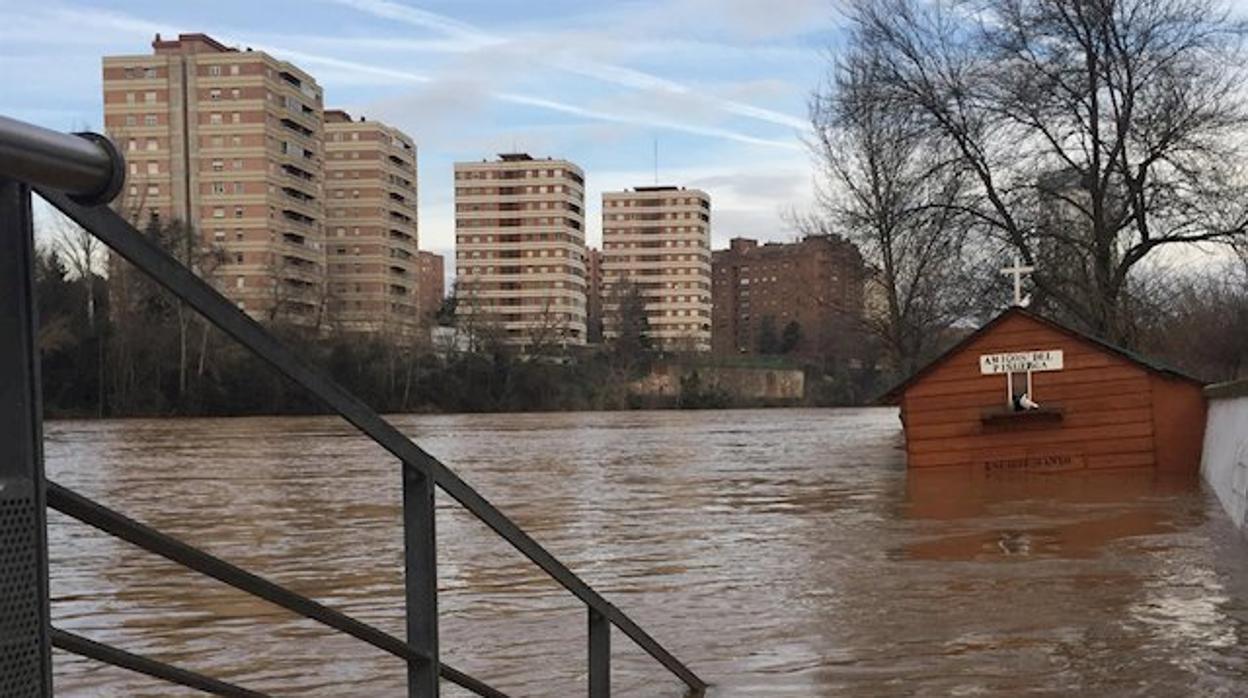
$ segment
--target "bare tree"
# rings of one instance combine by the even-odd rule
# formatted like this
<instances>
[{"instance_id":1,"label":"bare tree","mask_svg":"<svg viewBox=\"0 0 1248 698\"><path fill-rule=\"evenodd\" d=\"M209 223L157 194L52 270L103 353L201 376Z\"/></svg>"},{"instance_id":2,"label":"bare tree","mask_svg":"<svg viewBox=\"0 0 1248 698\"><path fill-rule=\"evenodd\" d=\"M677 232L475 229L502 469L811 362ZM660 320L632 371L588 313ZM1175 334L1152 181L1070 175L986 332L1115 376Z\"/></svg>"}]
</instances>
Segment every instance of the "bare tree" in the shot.
<instances>
[{"instance_id":1,"label":"bare tree","mask_svg":"<svg viewBox=\"0 0 1248 698\"><path fill-rule=\"evenodd\" d=\"M542 299L542 309L528 322L525 352L529 357L541 360L556 356L566 348L570 332L569 313L556 308L556 297L548 295Z\"/></svg>"},{"instance_id":2,"label":"bare tree","mask_svg":"<svg viewBox=\"0 0 1248 698\"><path fill-rule=\"evenodd\" d=\"M478 285L471 283L461 284L457 281L452 290L452 301L447 305L453 310L455 326L465 334L468 340L469 353L477 353L497 351L504 345L505 332L499 317L495 313L488 312L478 293Z\"/></svg>"},{"instance_id":3,"label":"bare tree","mask_svg":"<svg viewBox=\"0 0 1248 698\"><path fill-rule=\"evenodd\" d=\"M796 218L795 225L808 235L841 230L856 244L869 267L864 312L845 320L860 322L880 343L893 372L907 376L940 349L950 327L968 316L978 289L972 281L968 219L962 212L967 194L966 179L941 140L931 138L915 111L901 108L881 86L881 57L869 47L859 47L843 57L835 66L829 85L813 97L810 110L815 132L814 148L824 174L820 214Z\"/></svg>"},{"instance_id":4,"label":"bare tree","mask_svg":"<svg viewBox=\"0 0 1248 698\"><path fill-rule=\"evenodd\" d=\"M66 263L71 274L80 280L85 290L85 306L87 323L96 346L97 380L96 412L99 417L104 416L105 402L105 375L103 318L98 317L97 309L99 302L97 295L100 285L99 280L106 276L107 254L104 244L88 231L58 213L53 224L53 248Z\"/></svg>"},{"instance_id":5,"label":"bare tree","mask_svg":"<svg viewBox=\"0 0 1248 698\"><path fill-rule=\"evenodd\" d=\"M976 221L984 233L1017 250L1028 263L1036 263L1037 300L1053 312L1113 341L1128 338L1131 318L1123 312L1132 273L1140 262L1160 248L1195 243L1230 243L1244 238L1248 223L1248 200L1242 166L1243 130L1248 121L1244 92L1243 25L1230 19L1222 0L984 0L978 3L925 3L920 0L856 0L851 7L852 45L874 54L873 89L883 103L914 116L926 135L946 142L974 188L972 198L948 206Z\"/></svg>"},{"instance_id":6,"label":"bare tree","mask_svg":"<svg viewBox=\"0 0 1248 698\"><path fill-rule=\"evenodd\" d=\"M604 306L604 315L610 317L611 334L605 340L609 347L610 365L617 381L634 378L649 368L654 355L654 347L646 307L646 298L641 289L636 283L628 280L614 280L608 288Z\"/></svg>"},{"instance_id":7,"label":"bare tree","mask_svg":"<svg viewBox=\"0 0 1248 698\"><path fill-rule=\"evenodd\" d=\"M58 214L52 227L52 247L66 263L71 274L80 279L87 285L86 311L89 322L94 326L97 303L94 280L104 275L104 268L107 262L105 248L102 242L88 231L62 216Z\"/></svg>"}]
</instances>

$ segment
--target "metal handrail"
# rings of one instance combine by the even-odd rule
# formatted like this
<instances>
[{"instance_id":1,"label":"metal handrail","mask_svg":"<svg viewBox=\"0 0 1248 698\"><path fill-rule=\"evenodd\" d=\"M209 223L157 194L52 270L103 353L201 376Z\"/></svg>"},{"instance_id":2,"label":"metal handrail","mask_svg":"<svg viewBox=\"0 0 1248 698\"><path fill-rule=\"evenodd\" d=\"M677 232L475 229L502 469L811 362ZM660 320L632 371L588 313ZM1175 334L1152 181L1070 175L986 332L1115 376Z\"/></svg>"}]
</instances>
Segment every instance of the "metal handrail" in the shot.
<instances>
[{"instance_id":1,"label":"metal handrail","mask_svg":"<svg viewBox=\"0 0 1248 698\"><path fill-rule=\"evenodd\" d=\"M49 481L47 485L47 505L52 509L187 568L213 578L248 594L257 597L358 639L408 662L431 660L426 654L384 631L339 612L131 519L55 482ZM459 670L444 664L440 668L442 677L481 696L505 698L505 694Z\"/></svg>"},{"instance_id":2,"label":"metal handrail","mask_svg":"<svg viewBox=\"0 0 1248 698\"><path fill-rule=\"evenodd\" d=\"M124 158L108 139L97 134L67 135L0 115L0 167L4 176L35 186L49 187L65 193L83 203L108 203L120 192L125 176Z\"/></svg>"},{"instance_id":3,"label":"metal handrail","mask_svg":"<svg viewBox=\"0 0 1248 698\"><path fill-rule=\"evenodd\" d=\"M588 610L589 686L590 696L609 696L610 626L616 627L683 682L691 695L700 695L708 685L619 609L615 607L446 466L414 443L360 400L296 354L199 277L148 240L111 209L99 205L101 196L121 187L116 175L125 176L120 154L100 136L59 134L0 117L0 154L19 152L17 159L0 158L0 174L36 184L38 194L238 342L305 389L401 461L403 475L408 642L384 640L357 627L359 634L346 629L353 620L324 607L319 621L372 643L408 660L410 695L437 695L436 677L460 674L454 670L442 671L438 659L433 487L439 487L585 604ZM183 547L184 559L173 558L150 540L139 545L254 594L264 586L243 587L227 579L226 568L249 574L173 539L165 541ZM137 531L161 535L83 498L78 511L106 512L129 523L123 526L114 518L105 530L134 542ZM268 600L293 605L314 603L256 577L252 581L270 585ZM48 503L59 508L79 497L49 482ZM468 687L482 695L503 695L482 684ZM109 155L111 167L102 167L100 153Z\"/></svg>"}]
</instances>

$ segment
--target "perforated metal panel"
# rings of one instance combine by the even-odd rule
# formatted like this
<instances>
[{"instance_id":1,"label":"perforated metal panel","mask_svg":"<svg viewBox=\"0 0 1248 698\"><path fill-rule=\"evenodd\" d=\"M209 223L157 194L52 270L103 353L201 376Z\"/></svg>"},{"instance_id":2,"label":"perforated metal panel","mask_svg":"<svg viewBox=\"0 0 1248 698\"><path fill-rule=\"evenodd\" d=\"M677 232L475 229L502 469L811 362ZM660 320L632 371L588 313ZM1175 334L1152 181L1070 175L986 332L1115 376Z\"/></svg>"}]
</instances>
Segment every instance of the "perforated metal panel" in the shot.
<instances>
[{"instance_id":1,"label":"perforated metal panel","mask_svg":"<svg viewBox=\"0 0 1248 698\"><path fill-rule=\"evenodd\" d=\"M33 238L29 187L0 178L0 698L25 698L29 696L51 696L50 649L48 643L48 613L45 514L40 490L34 483L43 483L41 415L33 288Z\"/></svg>"},{"instance_id":2,"label":"perforated metal panel","mask_svg":"<svg viewBox=\"0 0 1248 698\"><path fill-rule=\"evenodd\" d=\"M41 649L40 604L41 581L39 576L40 562L36 531L37 519L34 501L27 483L0 481L0 553L0 696L7 698L37 697L43 695L44 670Z\"/></svg>"}]
</instances>

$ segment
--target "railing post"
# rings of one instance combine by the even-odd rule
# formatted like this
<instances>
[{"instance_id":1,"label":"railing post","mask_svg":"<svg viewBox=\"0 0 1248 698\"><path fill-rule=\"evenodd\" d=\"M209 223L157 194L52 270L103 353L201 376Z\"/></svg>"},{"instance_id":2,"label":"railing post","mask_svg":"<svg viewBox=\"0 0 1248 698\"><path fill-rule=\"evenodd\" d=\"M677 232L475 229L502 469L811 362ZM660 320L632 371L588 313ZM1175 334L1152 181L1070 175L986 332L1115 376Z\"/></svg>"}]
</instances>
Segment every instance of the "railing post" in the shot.
<instances>
[{"instance_id":1,"label":"railing post","mask_svg":"<svg viewBox=\"0 0 1248 698\"><path fill-rule=\"evenodd\" d=\"M439 673L438 624L435 513L435 489L431 480L411 465L403 464L403 494L406 622L408 643L429 656L429 661L408 663L408 698L436 698L439 694Z\"/></svg>"},{"instance_id":2,"label":"railing post","mask_svg":"<svg viewBox=\"0 0 1248 698\"><path fill-rule=\"evenodd\" d=\"M30 187L0 177L0 588L5 596L0 601L0 696L48 697L52 695L48 558L42 444L42 419L34 280L34 248Z\"/></svg>"},{"instance_id":3,"label":"railing post","mask_svg":"<svg viewBox=\"0 0 1248 698\"><path fill-rule=\"evenodd\" d=\"M589 698L610 698L610 665L611 651L610 646L611 624L605 616L590 606L588 612Z\"/></svg>"}]
</instances>

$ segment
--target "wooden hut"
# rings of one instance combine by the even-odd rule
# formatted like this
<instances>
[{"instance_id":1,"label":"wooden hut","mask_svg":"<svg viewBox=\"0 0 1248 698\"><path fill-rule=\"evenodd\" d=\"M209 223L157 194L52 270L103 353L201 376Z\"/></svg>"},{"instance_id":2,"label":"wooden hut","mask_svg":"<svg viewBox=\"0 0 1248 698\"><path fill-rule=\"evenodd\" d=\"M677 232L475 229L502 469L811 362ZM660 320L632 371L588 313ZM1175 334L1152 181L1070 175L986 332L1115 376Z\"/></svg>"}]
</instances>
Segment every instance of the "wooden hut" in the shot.
<instances>
[{"instance_id":1,"label":"wooden hut","mask_svg":"<svg viewBox=\"0 0 1248 698\"><path fill-rule=\"evenodd\" d=\"M990 473L1129 468L1188 473L1199 472L1206 406L1200 381L1018 307L1007 310L883 396L881 403L900 405L909 468L966 467Z\"/></svg>"}]
</instances>

